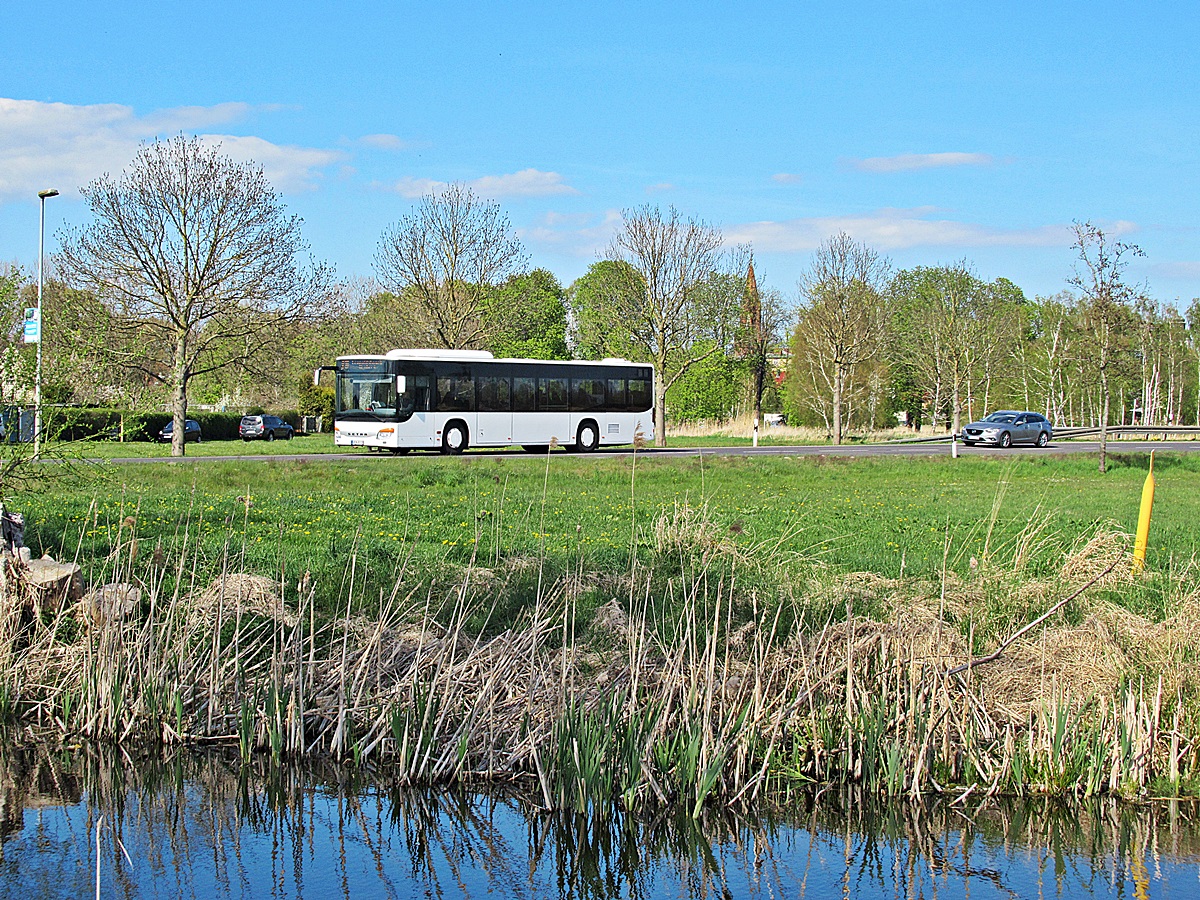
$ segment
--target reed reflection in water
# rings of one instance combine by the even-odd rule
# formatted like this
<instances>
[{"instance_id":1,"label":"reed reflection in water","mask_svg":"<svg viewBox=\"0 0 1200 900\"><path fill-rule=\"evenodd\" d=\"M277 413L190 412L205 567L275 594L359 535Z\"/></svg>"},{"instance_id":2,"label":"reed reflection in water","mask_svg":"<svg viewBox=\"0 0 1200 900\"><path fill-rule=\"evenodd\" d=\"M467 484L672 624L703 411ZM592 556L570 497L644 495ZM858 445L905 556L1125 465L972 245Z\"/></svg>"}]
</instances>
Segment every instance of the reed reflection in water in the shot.
<instances>
[{"instance_id":1,"label":"reed reflection in water","mask_svg":"<svg viewBox=\"0 0 1200 900\"><path fill-rule=\"evenodd\" d=\"M478 794L399 788L385 773L334 767L243 766L236 759L216 754L143 761L84 748L70 754L0 749L0 898L94 896L98 825L102 897L262 897L285 898L442 897L669 898L780 897L1200 897L1200 810L1193 804L1166 802L1134 807L1107 801L1078 804L1026 800L880 805L846 793L801 794L746 814L585 817L540 812L523 792Z\"/></svg>"}]
</instances>

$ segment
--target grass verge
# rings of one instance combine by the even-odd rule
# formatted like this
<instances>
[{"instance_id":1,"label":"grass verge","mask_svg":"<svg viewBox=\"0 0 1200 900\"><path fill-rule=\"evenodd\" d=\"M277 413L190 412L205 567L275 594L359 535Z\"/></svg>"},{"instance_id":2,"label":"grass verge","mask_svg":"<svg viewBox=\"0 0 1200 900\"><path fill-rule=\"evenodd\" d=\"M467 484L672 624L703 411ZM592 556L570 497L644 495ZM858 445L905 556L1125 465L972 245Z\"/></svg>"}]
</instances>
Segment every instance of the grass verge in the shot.
<instances>
[{"instance_id":1,"label":"grass verge","mask_svg":"<svg viewBox=\"0 0 1200 900\"><path fill-rule=\"evenodd\" d=\"M1124 491L1132 514L1142 475L1137 459L1120 460L1109 478L1082 475L1088 461L881 462L582 460L550 456L543 460L357 461L350 465L191 469L159 468L107 496L60 494L61 544L73 530L94 582L120 588L36 617L18 565L6 568L0 715L72 739L173 744L221 742L281 759L315 754L386 763L411 785L528 779L546 807L584 811L670 805L698 816L712 801L739 802L813 783L850 782L889 796L949 791L1143 795L1194 791L1198 774L1198 570L1184 524L1195 472L1189 458L1159 463L1170 550L1160 545L1150 576L1130 576L1128 535L1096 514ZM342 497L316 541L335 540L341 561L315 572L285 505L302 488ZM372 529L367 513L380 501L405 524ZM1010 645L1007 638L1048 611L1054 614ZM391 538L396 551L385 555L369 539ZM999 659L968 665L1000 647Z\"/></svg>"}]
</instances>

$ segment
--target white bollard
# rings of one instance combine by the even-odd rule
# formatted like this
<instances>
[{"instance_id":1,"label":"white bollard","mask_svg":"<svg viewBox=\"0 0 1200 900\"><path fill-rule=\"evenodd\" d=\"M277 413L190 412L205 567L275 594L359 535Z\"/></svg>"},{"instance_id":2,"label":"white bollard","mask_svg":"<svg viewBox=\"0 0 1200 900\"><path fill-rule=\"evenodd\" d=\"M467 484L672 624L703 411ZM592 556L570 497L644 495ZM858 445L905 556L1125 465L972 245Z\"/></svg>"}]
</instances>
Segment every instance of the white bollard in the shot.
<instances>
[{"instance_id":1,"label":"white bollard","mask_svg":"<svg viewBox=\"0 0 1200 900\"><path fill-rule=\"evenodd\" d=\"M957 441L957 433L953 433L952 436L951 452L952 458L956 459L959 457L959 453Z\"/></svg>"},{"instance_id":2,"label":"white bollard","mask_svg":"<svg viewBox=\"0 0 1200 900\"><path fill-rule=\"evenodd\" d=\"M759 430L759 420L756 416L753 420L753 447L758 448Z\"/></svg>"}]
</instances>

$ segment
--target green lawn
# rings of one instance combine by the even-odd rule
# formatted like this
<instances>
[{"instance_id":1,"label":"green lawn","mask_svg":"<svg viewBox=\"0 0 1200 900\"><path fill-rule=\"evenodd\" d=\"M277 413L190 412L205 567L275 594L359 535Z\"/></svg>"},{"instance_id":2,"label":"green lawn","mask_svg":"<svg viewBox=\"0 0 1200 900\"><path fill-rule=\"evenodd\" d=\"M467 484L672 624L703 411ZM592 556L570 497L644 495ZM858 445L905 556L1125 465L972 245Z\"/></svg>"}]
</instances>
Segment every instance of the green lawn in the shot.
<instances>
[{"instance_id":1,"label":"green lawn","mask_svg":"<svg viewBox=\"0 0 1200 900\"><path fill-rule=\"evenodd\" d=\"M307 569L317 578L323 602L336 604L352 559L370 597L391 589L397 572L414 585L458 578L468 563L500 570L515 560L543 560L550 572L617 573L628 570L632 543L640 561L655 561L655 521L683 504L702 511L690 525L697 541L721 541L752 558L771 558L775 578L801 578L816 570L938 577L949 533L948 566L965 575L972 557L1006 559L1013 541L1032 522L1047 522L1033 562L1034 573L1052 573L1075 541L1106 520L1129 532L1135 525L1147 457L1117 453L1107 476L1097 475L1093 456L838 459L718 457L659 459L633 458L509 455L450 458L422 455L334 460L78 466L43 493L10 499L9 507L26 513L26 542L37 551L80 560L95 570L106 566L122 521L134 516L141 552L138 565L151 565L151 548L162 547L159 559L176 559L186 539L199 578L223 567L294 578ZM1164 455L1155 462L1158 487L1149 558L1150 568L1181 573L1196 555L1200 502L1200 457ZM233 446L263 452L328 445L327 436ZM1136 602L1161 616L1168 595L1151 592ZM188 448L200 452L231 447L214 442ZM989 542L989 519L998 496L1001 500Z\"/></svg>"},{"instance_id":2,"label":"green lawn","mask_svg":"<svg viewBox=\"0 0 1200 900\"><path fill-rule=\"evenodd\" d=\"M291 440L264 441L216 440L187 443L186 456L265 455L284 455L334 452L332 433L309 435L298 434ZM170 457L170 444L142 441L121 442L104 440L87 440L70 442L49 442L45 452L50 457L91 460L105 460L123 458L149 458Z\"/></svg>"}]
</instances>

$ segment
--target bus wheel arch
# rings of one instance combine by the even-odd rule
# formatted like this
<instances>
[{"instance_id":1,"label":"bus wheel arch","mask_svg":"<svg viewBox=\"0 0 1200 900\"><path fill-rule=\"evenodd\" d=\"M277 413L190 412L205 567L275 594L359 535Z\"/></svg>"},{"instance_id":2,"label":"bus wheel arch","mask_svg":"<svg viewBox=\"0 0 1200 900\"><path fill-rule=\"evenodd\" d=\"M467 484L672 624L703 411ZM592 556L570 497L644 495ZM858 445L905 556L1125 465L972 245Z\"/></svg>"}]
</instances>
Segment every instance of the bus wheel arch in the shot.
<instances>
[{"instance_id":1,"label":"bus wheel arch","mask_svg":"<svg viewBox=\"0 0 1200 900\"><path fill-rule=\"evenodd\" d=\"M444 426L442 436L442 453L449 455L457 455L463 453L469 445L469 430L465 422L458 420L452 420Z\"/></svg>"},{"instance_id":2,"label":"bus wheel arch","mask_svg":"<svg viewBox=\"0 0 1200 900\"><path fill-rule=\"evenodd\" d=\"M598 424L594 420L588 419L580 423L578 427L575 446L577 451L587 453L593 452L598 448L600 441L600 432Z\"/></svg>"}]
</instances>

